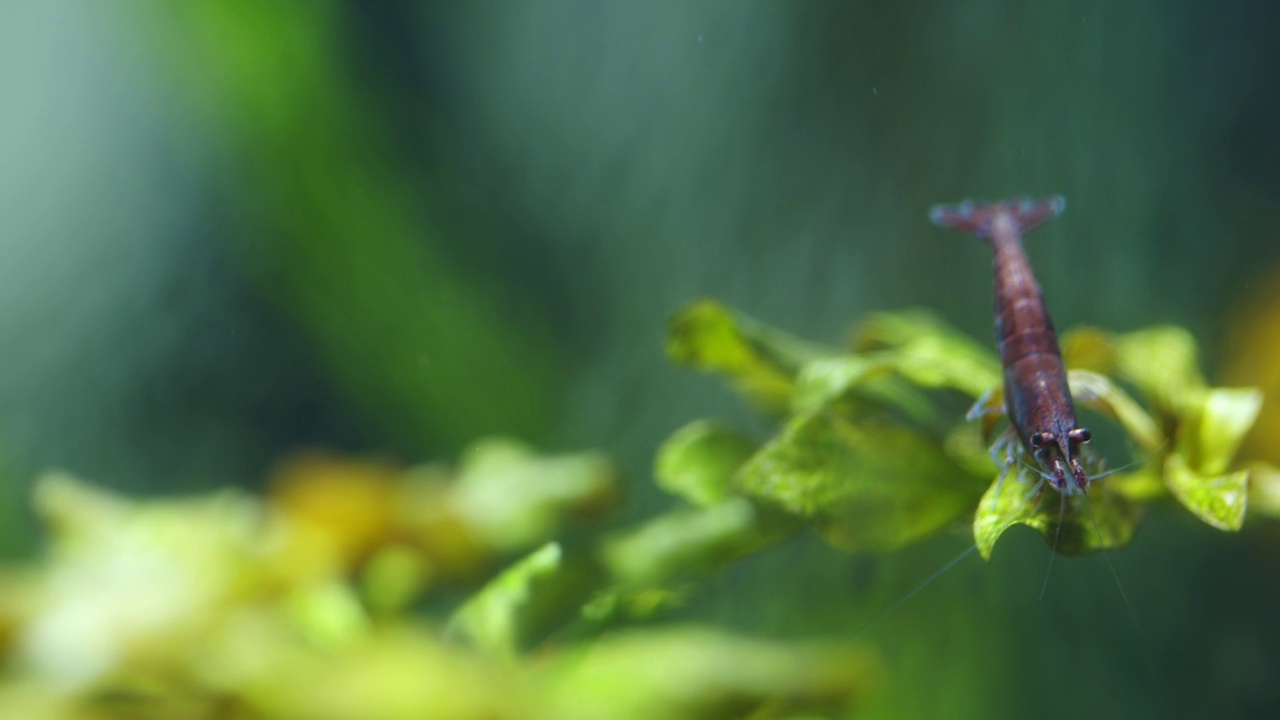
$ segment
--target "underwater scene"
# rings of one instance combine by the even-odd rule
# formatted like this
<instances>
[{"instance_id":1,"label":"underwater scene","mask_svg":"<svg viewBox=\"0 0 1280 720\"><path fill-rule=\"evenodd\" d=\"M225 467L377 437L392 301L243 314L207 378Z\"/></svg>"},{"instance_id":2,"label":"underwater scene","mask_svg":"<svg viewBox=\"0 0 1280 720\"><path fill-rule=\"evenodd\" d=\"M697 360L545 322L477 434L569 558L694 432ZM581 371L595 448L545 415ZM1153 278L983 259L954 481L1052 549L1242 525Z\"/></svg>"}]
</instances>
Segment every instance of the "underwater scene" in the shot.
<instances>
[{"instance_id":1,"label":"underwater scene","mask_svg":"<svg viewBox=\"0 0 1280 720\"><path fill-rule=\"evenodd\" d=\"M1280 716L1280 102L1280 5L1248 0L1223 7L1156 0L791 3L772 1L220 2L5 3L0 21L0 717L39 720L777 720L939 718L1266 718Z\"/></svg>"}]
</instances>

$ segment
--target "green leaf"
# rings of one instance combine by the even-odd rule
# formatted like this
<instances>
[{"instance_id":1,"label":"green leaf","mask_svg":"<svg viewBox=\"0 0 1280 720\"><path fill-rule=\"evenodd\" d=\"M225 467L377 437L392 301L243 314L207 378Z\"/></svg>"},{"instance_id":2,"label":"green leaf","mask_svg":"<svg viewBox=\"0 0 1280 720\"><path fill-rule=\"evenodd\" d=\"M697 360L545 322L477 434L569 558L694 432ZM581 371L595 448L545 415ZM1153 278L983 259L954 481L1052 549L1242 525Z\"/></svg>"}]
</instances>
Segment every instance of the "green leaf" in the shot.
<instances>
[{"instance_id":1,"label":"green leaf","mask_svg":"<svg viewBox=\"0 0 1280 720\"><path fill-rule=\"evenodd\" d=\"M709 420L699 420L684 426L665 441L658 451L654 468L658 486L696 506L709 506L723 501L729 494L730 478L755 451L757 444L733 430Z\"/></svg>"},{"instance_id":2,"label":"green leaf","mask_svg":"<svg viewBox=\"0 0 1280 720\"><path fill-rule=\"evenodd\" d=\"M1208 474L1216 474L1224 472L1246 435L1252 427L1261 408L1263 397L1259 390L1252 388L1214 388L1205 394L1199 416L1197 439L1198 445L1195 456L1199 470Z\"/></svg>"},{"instance_id":3,"label":"green leaf","mask_svg":"<svg viewBox=\"0 0 1280 720\"><path fill-rule=\"evenodd\" d=\"M978 427L972 423L962 423L949 433L944 442L944 451L971 475L975 477L991 477L999 470L991 455L990 444L986 442Z\"/></svg>"},{"instance_id":4,"label":"green leaf","mask_svg":"<svg viewBox=\"0 0 1280 720\"><path fill-rule=\"evenodd\" d=\"M845 717L852 705L881 684L881 669L875 657L862 650L832 644L786 643L739 637L708 628L678 626L659 630L621 632L605 637L582 651L546 668L547 676L537 679L544 693L545 713L539 717L614 720L793 717L795 713L818 713L826 717Z\"/></svg>"},{"instance_id":5,"label":"green leaf","mask_svg":"<svg viewBox=\"0 0 1280 720\"><path fill-rule=\"evenodd\" d=\"M877 313L870 316L861 327L855 341L855 347L861 350L887 348L892 351L885 354L896 370L913 382L926 387L955 389L977 398L1001 383L1001 365L993 351L947 325L928 312L916 310L898 313Z\"/></svg>"},{"instance_id":6,"label":"green leaf","mask_svg":"<svg viewBox=\"0 0 1280 720\"><path fill-rule=\"evenodd\" d=\"M520 442L495 438L475 443L460 459L458 479L451 492L457 508L469 525L494 547L504 551L526 548L551 538L568 515L598 514L614 505L618 493L615 468L607 457L595 452L549 456L537 455Z\"/></svg>"},{"instance_id":7,"label":"green leaf","mask_svg":"<svg viewBox=\"0 0 1280 720\"><path fill-rule=\"evenodd\" d=\"M655 518L642 526L607 541L602 552L603 563L618 583L628 586L646 586L659 585L687 575L708 570L740 558L778 540L793 529L789 524L768 516L748 499L736 497L714 506L671 512Z\"/></svg>"},{"instance_id":8,"label":"green leaf","mask_svg":"<svg viewBox=\"0 0 1280 720\"><path fill-rule=\"evenodd\" d=\"M1135 502L1149 502L1168 495L1169 490L1164 480L1163 457L1156 456L1143 463L1142 467L1130 472L1118 472L1107 477L1106 481L1109 487Z\"/></svg>"},{"instance_id":9,"label":"green leaf","mask_svg":"<svg viewBox=\"0 0 1280 720\"><path fill-rule=\"evenodd\" d=\"M1206 386L1197 362L1197 345L1192 335L1181 327L1167 325L1154 327L1120 335L1115 339L1116 363L1119 374L1134 383L1145 396L1154 400L1166 409L1176 410L1189 393L1193 393Z\"/></svg>"},{"instance_id":10,"label":"green leaf","mask_svg":"<svg viewBox=\"0 0 1280 720\"><path fill-rule=\"evenodd\" d=\"M914 385L894 373L893 365L883 357L844 355L817 359L804 364L798 375L791 410L793 415L805 415L825 410L845 399L851 400L840 408L848 415L866 416L880 414L887 409L917 424L928 425L936 422L936 413L929 399Z\"/></svg>"},{"instance_id":11,"label":"green leaf","mask_svg":"<svg viewBox=\"0 0 1280 720\"><path fill-rule=\"evenodd\" d=\"M514 658L520 643L520 624L522 613L529 604L538 584L554 575L561 567L562 552L558 543L551 542L545 545L505 570L469 599L454 615L449 624L449 630L464 637L476 646L501 657Z\"/></svg>"},{"instance_id":12,"label":"green leaf","mask_svg":"<svg viewBox=\"0 0 1280 720\"><path fill-rule=\"evenodd\" d=\"M939 443L899 424L854 423L831 412L793 418L781 433L763 447L742 469L736 479L741 491L812 523L832 545L855 551L878 551L894 549L926 536L962 515L982 491L979 483L944 452Z\"/></svg>"},{"instance_id":13,"label":"green leaf","mask_svg":"<svg viewBox=\"0 0 1280 720\"><path fill-rule=\"evenodd\" d=\"M1075 401L1099 411L1117 420L1134 441L1145 451L1152 454L1159 452L1165 444L1164 437L1156 423L1144 409L1117 385L1104 376L1082 370L1071 370L1068 375L1069 385Z\"/></svg>"},{"instance_id":14,"label":"green leaf","mask_svg":"<svg viewBox=\"0 0 1280 720\"><path fill-rule=\"evenodd\" d=\"M1057 553L1066 556L1085 555L1126 545L1133 536L1139 516L1139 507L1119 493L1108 489L1105 480L1092 482L1087 496L1077 495L1065 496L1045 486L1040 488L1038 497L1031 493L1035 486L1012 475L993 483L981 500L974 521L975 542L982 557L989 560L996 541L1010 527L1020 524L1035 529Z\"/></svg>"},{"instance_id":15,"label":"green leaf","mask_svg":"<svg viewBox=\"0 0 1280 720\"><path fill-rule=\"evenodd\" d=\"M1105 375L1113 371L1115 363L1115 342L1112 333L1095 327L1087 326L1079 326L1069 329L1060 335L1059 343L1063 359L1068 368L1085 370Z\"/></svg>"},{"instance_id":16,"label":"green leaf","mask_svg":"<svg viewBox=\"0 0 1280 720\"><path fill-rule=\"evenodd\" d=\"M688 306L673 317L668 324L667 354L675 363L721 374L727 377L741 393L771 409L785 409L790 403L794 377L804 363L836 352L801 340L740 314L713 300L701 300Z\"/></svg>"},{"instance_id":17,"label":"green leaf","mask_svg":"<svg viewBox=\"0 0 1280 720\"><path fill-rule=\"evenodd\" d=\"M852 355L823 358L808 363L802 367L798 375L796 389L792 399L792 414L806 414L820 410L834 402L874 374L882 375L890 370L885 363L865 357Z\"/></svg>"},{"instance_id":18,"label":"green leaf","mask_svg":"<svg viewBox=\"0 0 1280 720\"><path fill-rule=\"evenodd\" d=\"M1266 463L1257 463L1250 467L1248 508L1251 513L1262 515L1275 519L1280 519L1280 469Z\"/></svg>"},{"instance_id":19,"label":"green leaf","mask_svg":"<svg viewBox=\"0 0 1280 720\"><path fill-rule=\"evenodd\" d=\"M1166 483L1174 496L1187 508L1205 523L1222 530L1235 531L1241 529L1247 508L1249 470L1226 474L1203 474L1191 468L1181 453L1173 453L1166 459L1165 468Z\"/></svg>"},{"instance_id":20,"label":"green leaf","mask_svg":"<svg viewBox=\"0 0 1280 720\"><path fill-rule=\"evenodd\" d=\"M642 620L650 618L660 612L682 606L686 602L689 586L676 589L660 587L633 586L614 586L600 591L581 607L580 614L584 620L598 627L602 627L616 619L633 620Z\"/></svg>"}]
</instances>

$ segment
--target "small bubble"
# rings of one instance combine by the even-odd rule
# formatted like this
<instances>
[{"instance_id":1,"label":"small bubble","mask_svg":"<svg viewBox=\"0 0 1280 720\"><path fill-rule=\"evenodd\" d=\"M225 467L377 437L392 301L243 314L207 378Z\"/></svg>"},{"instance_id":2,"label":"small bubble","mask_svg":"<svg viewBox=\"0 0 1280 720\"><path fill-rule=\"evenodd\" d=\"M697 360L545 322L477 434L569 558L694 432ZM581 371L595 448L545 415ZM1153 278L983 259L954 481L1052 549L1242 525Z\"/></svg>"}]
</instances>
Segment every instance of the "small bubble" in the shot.
<instances>
[{"instance_id":1,"label":"small bubble","mask_svg":"<svg viewBox=\"0 0 1280 720\"><path fill-rule=\"evenodd\" d=\"M700 34L697 39L699 41L698 42L702 43L704 40L704 35Z\"/></svg>"}]
</instances>

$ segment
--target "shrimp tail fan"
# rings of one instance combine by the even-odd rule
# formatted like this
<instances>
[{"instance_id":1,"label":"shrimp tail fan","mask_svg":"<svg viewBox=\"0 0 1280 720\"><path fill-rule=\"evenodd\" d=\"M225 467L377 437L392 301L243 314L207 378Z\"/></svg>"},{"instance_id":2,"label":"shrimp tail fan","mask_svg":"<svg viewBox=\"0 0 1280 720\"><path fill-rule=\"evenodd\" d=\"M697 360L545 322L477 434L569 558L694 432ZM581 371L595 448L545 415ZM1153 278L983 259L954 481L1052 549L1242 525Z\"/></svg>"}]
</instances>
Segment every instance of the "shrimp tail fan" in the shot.
<instances>
[{"instance_id":1,"label":"shrimp tail fan","mask_svg":"<svg viewBox=\"0 0 1280 720\"><path fill-rule=\"evenodd\" d=\"M943 204L932 206L929 214L931 221L941 227L958 230L983 238L989 238L996 218L1004 215L1013 219L1019 236L1060 215L1064 211L1066 202L1062 196L1056 195L1042 199L1021 198L992 202L978 202L967 200L957 204L947 205Z\"/></svg>"}]
</instances>

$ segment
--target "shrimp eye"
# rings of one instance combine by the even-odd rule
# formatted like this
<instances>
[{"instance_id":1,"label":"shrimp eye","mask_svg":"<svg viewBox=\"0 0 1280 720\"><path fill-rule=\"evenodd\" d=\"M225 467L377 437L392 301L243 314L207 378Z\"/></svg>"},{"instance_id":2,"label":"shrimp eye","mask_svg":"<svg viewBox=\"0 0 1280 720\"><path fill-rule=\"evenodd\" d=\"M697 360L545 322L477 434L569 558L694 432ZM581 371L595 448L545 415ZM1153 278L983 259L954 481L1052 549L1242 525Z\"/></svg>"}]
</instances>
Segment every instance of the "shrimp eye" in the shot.
<instances>
[{"instance_id":1,"label":"shrimp eye","mask_svg":"<svg viewBox=\"0 0 1280 720\"><path fill-rule=\"evenodd\" d=\"M1048 444L1052 441L1052 437L1049 433L1035 432L1029 437L1030 444L1034 447L1041 447Z\"/></svg>"},{"instance_id":2,"label":"shrimp eye","mask_svg":"<svg viewBox=\"0 0 1280 720\"><path fill-rule=\"evenodd\" d=\"M1091 431L1086 428L1077 428L1070 431L1069 436L1071 439L1081 443L1088 443L1092 437Z\"/></svg>"}]
</instances>

